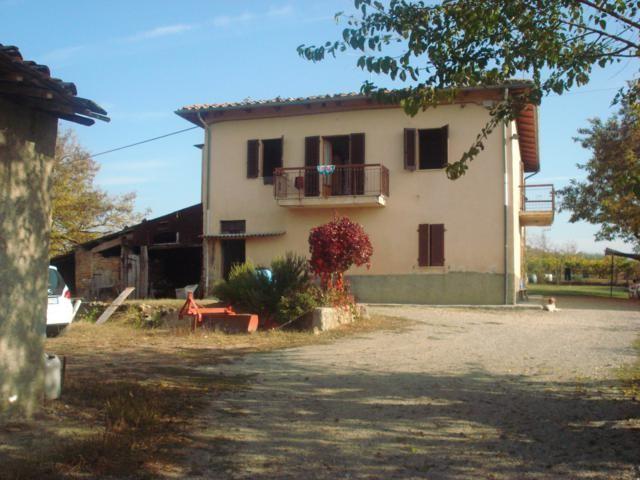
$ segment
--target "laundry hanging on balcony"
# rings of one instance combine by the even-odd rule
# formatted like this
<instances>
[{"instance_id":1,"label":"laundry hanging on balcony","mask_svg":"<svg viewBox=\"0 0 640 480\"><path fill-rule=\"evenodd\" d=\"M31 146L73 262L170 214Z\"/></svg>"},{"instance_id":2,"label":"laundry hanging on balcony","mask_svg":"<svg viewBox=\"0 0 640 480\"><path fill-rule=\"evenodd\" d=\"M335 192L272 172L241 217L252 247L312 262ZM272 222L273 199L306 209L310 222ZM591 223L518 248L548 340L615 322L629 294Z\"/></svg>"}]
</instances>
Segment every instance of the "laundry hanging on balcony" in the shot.
<instances>
[{"instance_id":1,"label":"laundry hanging on balcony","mask_svg":"<svg viewBox=\"0 0 640 480\"><path fill-rule=\"evenodd\" d=\"M326 175L327 176L332 174L335 170L335 165L318 165L317 168L318 173L322 175Z\"/></svg>"}]
</instances>

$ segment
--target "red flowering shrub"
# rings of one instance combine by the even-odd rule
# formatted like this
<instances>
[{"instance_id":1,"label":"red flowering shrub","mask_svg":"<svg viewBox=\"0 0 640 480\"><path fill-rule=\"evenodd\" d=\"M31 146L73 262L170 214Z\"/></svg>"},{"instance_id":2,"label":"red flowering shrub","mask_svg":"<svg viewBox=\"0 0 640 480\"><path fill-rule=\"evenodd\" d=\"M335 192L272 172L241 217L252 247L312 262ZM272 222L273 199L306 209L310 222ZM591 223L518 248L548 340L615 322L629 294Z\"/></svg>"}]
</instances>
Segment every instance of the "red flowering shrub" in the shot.
<instances>
[{"instance_id":1,"label":"red flowering shrub","mask_svg":"<svg viewBox=\"0 0 640 480\"><path fill-rule=\"evenodd\" d=\"M342 275L353 265L370 267L370 260L373 250L368 236L361 225L351 221L348 217L335 218L328 223L312 229L309 236L309 241L311 257L310 262L312 271L319 277L324 290L335 289L339 291L344 291L345 287Z\"/></svg>"}]
</instances>

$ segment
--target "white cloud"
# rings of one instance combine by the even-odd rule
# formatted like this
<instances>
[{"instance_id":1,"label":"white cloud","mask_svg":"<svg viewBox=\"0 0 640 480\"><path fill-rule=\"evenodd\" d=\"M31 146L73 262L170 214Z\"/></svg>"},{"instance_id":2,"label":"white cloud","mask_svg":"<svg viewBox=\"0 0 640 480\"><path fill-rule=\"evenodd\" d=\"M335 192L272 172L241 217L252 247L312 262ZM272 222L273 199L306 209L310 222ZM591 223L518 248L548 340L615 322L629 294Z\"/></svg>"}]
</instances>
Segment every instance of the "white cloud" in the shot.
<instances>
[{"instance_id":1,"label":"white cloud","mask_svg":"<svg viewBox=\"0 0 640 480\"><path fill-rule=\"evenodd\" d=\"M211 24L215 27L227 27L243 23L247 23L251 21L256 18L254 14L247 12L238 15L232 16L227 15L223 15L217 16L212 19Z\"/></svg>"},{"instance_id":2,"label":"white cloud","mask_svg":"<svg viewBox=\"0 0 640 480\"><path fill-rule=\"evenodd\" d=\"M148 183L150 180L148 176L109 176L104 178L97 180L97 183L102 186L113 186L132 185L136 185L144 183Z\"/></svg>"},{"instance_id":3,"label":"white cloud","mask_svg":"<svg viewBox=\"0 0 640 480\"><path fill-rule=\"evenodd\" d=\"M181 34L194 29L198 25L190 24L176 24L174 25L161 26L152 29L140 32L126 38L127 41L137 41L153 39L166 36Z\"/></svg>"},{"instance_id":4,"label":"white cloud","mask_svg":"<svg viewBox=\"0 0 640 480\"><path fill-rule=\"evenodd\" d=\"M246 12L236 15L220 15L213 18L210 22L212 26L220 28L233 26L241 24L245 24L253 21L261 17L267 16L272 18L277 17L282 17L291 15L294 11L293 7L290 5L286 5L282 6L272 6L265 12L254 13Z\"/></svg>"},{"instance_id":5,"label":"white cloud","mask_svg":"<svg viewBox=\"0 0 640 480\"><path fill-rule=\"evenodd\" d=\"M268 16L272 17L287 16L292 14L293 12L293 7L290 5L286 5L281 7L276 7L274 6L270 7L267 13Z\"/></svg>"}]
</instances>

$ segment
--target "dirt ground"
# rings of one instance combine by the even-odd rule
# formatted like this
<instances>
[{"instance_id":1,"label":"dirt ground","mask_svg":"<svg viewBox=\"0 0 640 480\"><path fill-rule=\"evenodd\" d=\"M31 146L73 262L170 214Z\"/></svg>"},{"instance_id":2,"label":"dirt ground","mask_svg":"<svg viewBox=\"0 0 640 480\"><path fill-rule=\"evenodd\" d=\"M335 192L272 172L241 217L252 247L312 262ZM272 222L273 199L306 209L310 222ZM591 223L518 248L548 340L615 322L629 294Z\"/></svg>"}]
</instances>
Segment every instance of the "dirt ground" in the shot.
<instances>
[{"instance_id":1,"label":"dirt ground","mask_svg":"<svg viewBox=\"0 0 640 480\"><path fill-rule=\"evenodd\" d=\"M66 357L65 385L61 399L45 403L32 421L15 420L0 424L0 480L39 480L183 478L186 474L185 460L193 447L192 431L210 419L205 415L212 400L218 398L222 392L239 394L247 388L253 378L240 374L228 374L226 365L245 354L333 341L343 337L383 329L398 329L407 324L406 320L375 316L320 335L309 332L275 330L258 332L252 335L229 335L201 328L192 333L187 319L179 321L175 312L182 302L164 301L127 302L104 326L80 319L65 329L60 336L46 340L46 350ZM84 313L91 319L105 306L90 306ZM207 447L215 449L215 441Z\"/></svg>"},{"instance_id":2,"label":"dirt ground","mask_svg":"<svg viewBox=\"0 0 640 480\"><path fill-rule=\"evenodd\" d=\"M444 309L408 307L372 308L374 314L406 317L415 321L408 330L368 333L330 343L246 356L228 365L210 367L211 374L250 375L249 388L214 397L205 418L204 427L192 436L188 478L271 479L375 479L384 478L421 479L488 478L492 479L591 478L640 479L640 402L621 394L617 374L621 366L634 361L633 341L640 330L639 305L623 301L562 298L559 312Z\"/></svg>"}]
</instances>

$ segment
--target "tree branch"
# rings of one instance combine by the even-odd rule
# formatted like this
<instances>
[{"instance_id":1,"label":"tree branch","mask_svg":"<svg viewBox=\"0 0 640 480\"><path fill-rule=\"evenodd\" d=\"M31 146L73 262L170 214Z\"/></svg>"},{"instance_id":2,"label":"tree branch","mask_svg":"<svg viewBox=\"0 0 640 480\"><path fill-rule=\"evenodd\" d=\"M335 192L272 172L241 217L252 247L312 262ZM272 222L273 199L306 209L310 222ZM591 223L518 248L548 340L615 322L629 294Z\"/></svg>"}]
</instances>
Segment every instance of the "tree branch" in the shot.
<instances>
[{"instance_id":1,"label":"tree branch","mask_svg":"<svg viewBox=\"0 0 640 480\"><path fill-rule=\"evenodd\" d=\"M640 43L634 43L631 41L613 34L587 26L583 24L578 24L564 20L559 19L559 23L563 24L588 31L592 33L607 37L614 40L627 45L633 48L640 49Z\"/></svg>"},{"instance_id":2,"label":"tree branch","mask_svg":"<svg viewBox=\"0 0 640 480\"><path fill-rule=\"evenodd\" d=\"M589 0L577 0L580 4L586 5L617 19L626 24L634 27L640 31L640 23L635 22L632 20L606 8L602 6L600 6Z\"/></svg>"}]
</instances>

